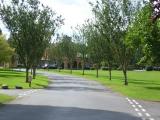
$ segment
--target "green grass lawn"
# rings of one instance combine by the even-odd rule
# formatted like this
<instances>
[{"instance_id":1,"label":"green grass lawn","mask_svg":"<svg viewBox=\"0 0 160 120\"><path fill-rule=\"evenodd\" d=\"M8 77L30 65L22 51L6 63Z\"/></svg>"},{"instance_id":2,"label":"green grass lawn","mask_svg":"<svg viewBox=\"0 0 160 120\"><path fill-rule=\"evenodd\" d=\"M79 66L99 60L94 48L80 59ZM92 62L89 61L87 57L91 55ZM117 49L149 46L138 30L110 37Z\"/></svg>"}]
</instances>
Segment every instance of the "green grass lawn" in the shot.
<instances>
[{"instance_id":1,"label":"green grass lawn","mask_svg":"<svg viewBox=\"0 0 160 120\"><path fill-rule=\"evenodd\" d=\"M110 81L108 75L108 71L99 71L99 78L96 78L96 71L94 70L89 70L85 71L85 75L84 76L82 75L82 71L78 70L74 70L73 73L73 75L77 75L77 76L84 77L91 80L95 80L106 86L114 91L116 91L126 96L137 99L155 101L160 101L160 72L152 71L149 72L145 71L129 71L128 74L128 78L129 84L128 86L124 86L123 79L123 75L121 71L113 71L112 74L112 81ZM62 70L60 73L61 74L70 74L70 71L68 70ZM59 73L58 71L59 70L49 70L49 72L54 72Z\"/></svg>"},{"instance_id":2,"label":"green grass lawn","mask_svg":"<svg viewBox=\"0 0 160 120\"><path fill-rule=\"evenodd\" d=\"M8 102L14 99L14 97L2 94L0 94L0 105L4 103Z\"/></svg>"},{"instance_id":3,"label":"green grass lawn","mask_svg":"<svg viewBox=\"0 0 160 120\"><path fill-rule=\"evenodd\" d=\"M31 87L29 87L29 84L25 82L25 74L24 72L20 72L8 70L4 70L0 69L0 87L4 84L8 85L10 89L11 89L15 88L16 84L17 86L21 86L26 89ZM34 78L32 82L32 86L31 88L40 89L38 88L43 88L47 86L48 86L48 82L49 82L47 77L41 75L37 75L36 79L34 81Z\"/></svg>"}]
</instances>

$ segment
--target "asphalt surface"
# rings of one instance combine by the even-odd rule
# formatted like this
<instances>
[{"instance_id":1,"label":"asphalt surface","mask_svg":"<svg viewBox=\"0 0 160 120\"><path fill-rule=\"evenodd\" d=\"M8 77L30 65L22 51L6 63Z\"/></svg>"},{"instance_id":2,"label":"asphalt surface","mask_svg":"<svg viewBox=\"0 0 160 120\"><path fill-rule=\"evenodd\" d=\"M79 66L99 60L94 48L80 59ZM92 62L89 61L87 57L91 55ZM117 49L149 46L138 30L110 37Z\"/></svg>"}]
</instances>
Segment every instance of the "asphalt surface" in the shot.
<instances>
[{"instance_id":1,"label":"asphalt surface","mask_svg":"<svg viewBox=\"0 0 160 120\"><path fill-rule=\"evenodd\" d=\"M47 75L50 79L50 86L43 90L37 90L23 91L23 93L14 92L11 94L17 94L17 99L14 101L0 108L0 120L143 120L155 120L150 114L146 116L141 112L142 106L134 100L125 97L111 91L98 83L94 81L89 81L82 78L67 76L68 75L47 74ZM138 106L140 107L138 110Z\"/></svg>"}]
</instances>

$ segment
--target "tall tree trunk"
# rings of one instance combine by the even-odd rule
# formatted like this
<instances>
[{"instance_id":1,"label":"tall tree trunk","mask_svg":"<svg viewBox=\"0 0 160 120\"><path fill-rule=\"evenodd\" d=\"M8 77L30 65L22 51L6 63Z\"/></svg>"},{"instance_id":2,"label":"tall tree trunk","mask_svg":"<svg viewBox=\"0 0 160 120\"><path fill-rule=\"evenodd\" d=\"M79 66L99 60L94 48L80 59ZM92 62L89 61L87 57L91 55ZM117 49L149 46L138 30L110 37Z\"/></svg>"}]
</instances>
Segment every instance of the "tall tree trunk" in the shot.
<instances>
[{"instance_id":1,"label":"tall tree trunk","mask_svg":"<svg viewBox=\"0 0 160 120\"><path fill-rule=\"evenodd\" d=\"M36 67L33 67L33 79L36 79Z\"/></svg>"},{"instance_id":2,"label":"tall tree trunk","mask_svg":"<svg viewBox=\"0 0 160 120\"><path fill-rule=\"evenodd\" d=\"M109 80L112 80L112 71L113 70L109 69Z\"/></svg>"},{"instance_id":3,"label":"tall tree trunk","mask_svg":"<svg viewBox=\"0 0 160 120\"><path fill-rule=\"evenodd\" d=\"M123 69L124 79L124 85L126 85L127 87L128 83L127 72L127 70L125 69Z\"/></svg>"},{"instance_id":4,"label":"tall tree trunk","mask_svg":"<svg viewBox=\"0 0 160 120\"><path fill-rule=\"evenodd\" d=\"M112 80L112 68L110 64L108 65L109 71L109 80Z\"/></svg>"},{"instance_id":5,"label":"tall tree trunk","mask_svg":"<svg viewBox=\"0 0 160 120\"><path fill-rule=\"evenodd\" d=\"M85 64L83 59L82 70L82 75L84 75L85 68Z\"/></svg>"},{"instance_id":6,"label":"tall tree trunk","mask_svg":"<svg viewBox=\"0 0 160 120\"><path fill-rule=\"evenodd\" d=\"M28 83L29 73L29 68L26 68L26 83Z\"/></svg>"},{"instance_id":7,"label":"tall tree trunk","mask_svg":"<svg viewBox=\"0 0 160 120\"><path fill-rule=\"evenodd\" d=\"M99 72L98 63L96 66L96 76L98 79L99 76Z\"/></svg>"},{"instance_id":8,"label":"tall tree trunk","mask_svg":"<svg viewBox=\"0 0 160 120\"><path fill-rule=\"evenodd\" d=\"M85 70L83 66L83 70L82 75L86 74L85 73Z\"/></svg>"}]
</instances>

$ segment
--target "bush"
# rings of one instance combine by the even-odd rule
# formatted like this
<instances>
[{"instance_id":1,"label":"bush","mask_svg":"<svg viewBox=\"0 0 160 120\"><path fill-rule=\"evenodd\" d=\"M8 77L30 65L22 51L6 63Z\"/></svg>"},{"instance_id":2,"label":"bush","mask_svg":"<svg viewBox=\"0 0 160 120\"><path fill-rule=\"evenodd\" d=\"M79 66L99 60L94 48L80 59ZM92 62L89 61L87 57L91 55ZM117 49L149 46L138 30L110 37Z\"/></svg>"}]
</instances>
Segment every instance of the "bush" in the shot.
<instances>
[{"instance_id":1,"label":"bush","mask_svg":"<svg viewBox=\"0 0 160 120\"><path fill-rule=\"evenodd\" d=\"M90 67L90 70L95 70L95 67Z\"/></svg>"},{"instance_id":2,"label":"bush","mask_svg":"<svg viewBox=\"0 0 160 120\"><path fill-rule=\"evenodd\" d=\"M20 68L24 68L24 65L22 64L18 64L17 67Z\"/></svg>"},{"instance_id":3,"label":"bush","mask_svg":"<svg viewBox=\"0 0 160 120\"><path fill-rule=\"evenodd\" d=\"M153 67L151 66L146 66L145 70L146 68L146 71L152 71L153 69Z\"/></svg>"}]
</instances>

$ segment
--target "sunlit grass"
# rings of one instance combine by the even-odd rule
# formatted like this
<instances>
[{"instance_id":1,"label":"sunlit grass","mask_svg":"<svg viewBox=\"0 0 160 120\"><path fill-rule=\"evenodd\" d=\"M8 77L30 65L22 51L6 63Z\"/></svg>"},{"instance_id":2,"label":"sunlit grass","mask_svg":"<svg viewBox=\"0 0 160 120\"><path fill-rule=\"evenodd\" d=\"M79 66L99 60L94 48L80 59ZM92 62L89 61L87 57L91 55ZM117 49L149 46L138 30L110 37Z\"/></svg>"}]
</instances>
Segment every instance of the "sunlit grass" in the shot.
<instances>
[{"instance_id":1,"label":"sunlit grass","mask_svg":"<svg viewBox=\"0 0 160 120\"><path fill-rule=\"evenodd\" d=\"M14 99L14 97L2 94L0 94L0 105L4 103L8 102Z\"/></svg>"},{"instance_id":2,"label":"sunlit grass","mask_svg":"<svg viewBox=\"0 0 160 120\"><path fill-rule=\"evenodd\" d=\"M20 72L8 70L4 70L0 69L0 86L4 85L8 85L10 89L16 88L14 87L16 86L20 86L24 88L30 88L29 85L29 84L25 82L25 74L24 72ZM32 86L31 88L43 88L47 86L48 86L48 78L44 76L41 75L37 75L36 79L32 81Z\"/></svg>"}]
</instances>

